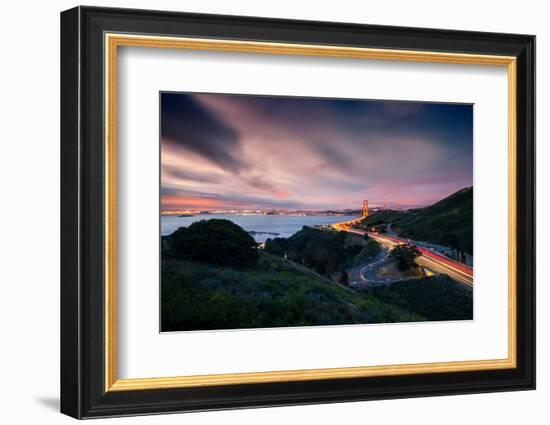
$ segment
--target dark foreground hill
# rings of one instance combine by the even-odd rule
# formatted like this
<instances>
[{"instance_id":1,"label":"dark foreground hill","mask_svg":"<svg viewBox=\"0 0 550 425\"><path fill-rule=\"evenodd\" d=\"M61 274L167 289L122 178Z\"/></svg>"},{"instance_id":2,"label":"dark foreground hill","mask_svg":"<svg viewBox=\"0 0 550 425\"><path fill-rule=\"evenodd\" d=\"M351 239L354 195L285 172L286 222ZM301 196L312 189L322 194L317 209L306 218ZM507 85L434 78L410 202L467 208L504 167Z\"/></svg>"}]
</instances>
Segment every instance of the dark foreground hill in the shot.
<instances>
[{"instance_id":1,"label":"dark foreground hill","mask_svg":"<svg viewBox=\"0 0 550 425\"><path fill-rule=\"evenodd\" d=\"M380 301L388 303L411 313L422 315L431 321L452 320L473 320L473 293L471 289L455 282L446 275L438 275L415 280L396 282L390 285L373 288L369 293L377 297Z\"/></svg>"},{"instance_id":2,"label":"dark foreground hill","mask_svg":"<svg viewBox=\"0 0 550 425\"><path fill-rule=\"evenodd\" d=\"M245 268L224 267L197 261L168 258L162 260L161 325L162 331L256 328L369 323L402 322L426 320L423 316L407 312L380 301L372 295L356 293L324 278L307 269L262 251L255 265Z\"/></svg>"},{"instance_id":3,"label":"dark foreground hill","mask_svg":"<svg viewBox=\"0 0 550 425\"><path fill-rule=\"evenodd\" d=\"M383 224L392 224L392 229L402 237L436 243L454 248L472 255L473 251L473 187L467 187L430 206L405 212L399 211L382 211L373 213L361 223L366 226L371 226Z\"/></svg>"},{"instance_id":4,"label":"dark foreground hill","mask_svg":"<svg viewBox=\"0 0 550 425\"><path fill-rule=\"evenodd\" d=\"M323 325L393 322L424 320L422 316L408 313L384 303L369 295L358 294L321 276L311 269L288 259L280 258L258 249L253 239L240 227L228 220L211 219L197 222L186 228L181 228L168 237L163 238L161 281L161 329L167 331ZM303 251L318 267L327 260L331 265L328 270L325 265L322 271L328 274L343 261L348 261L363 252L368 242L360 237L352 241L346 235L335 232L323 232L311 229L299 231L291 246L296 250L302 243L309 246ZM286 245L282 240L272 246Z\"/></svg>"}]
</instances>

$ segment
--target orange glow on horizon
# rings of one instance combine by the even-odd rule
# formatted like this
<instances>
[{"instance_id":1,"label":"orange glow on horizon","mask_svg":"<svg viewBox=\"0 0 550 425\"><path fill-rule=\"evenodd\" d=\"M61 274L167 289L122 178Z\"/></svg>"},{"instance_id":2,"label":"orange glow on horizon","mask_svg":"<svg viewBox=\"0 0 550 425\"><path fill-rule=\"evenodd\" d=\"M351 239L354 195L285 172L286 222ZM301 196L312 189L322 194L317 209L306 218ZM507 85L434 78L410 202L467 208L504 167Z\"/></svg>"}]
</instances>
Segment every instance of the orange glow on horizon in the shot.
<instances>
[{"instance_id":1,"label":"orange glow on horizon","mask_svg":"<svg viewBox=\"0 0 550 425\"><path fill-rule=\"evenodd\" d=\"M161 197L161 204L163 208L178 209L178 208L185 209L193 208L204 209L225 207L225 202L215 199L211 199L200 197L186 197L166 195Z\"/></svg>"},{"instance_id":2,"label":"orange glow on horizon","mask_svg":"<svg viewBox=\"0 0 550 425\"><path fill-rule=\"evenodd\" d=\"M187 211L212 210L225 210L232 209L236 210L245 209L251 209L250 205L240 204L236 202L229 202L221 199L200 197L184 196L165 195L161 197L161 209L164 211L176 211L180 212Z\"/></svg>"}]
</instances>

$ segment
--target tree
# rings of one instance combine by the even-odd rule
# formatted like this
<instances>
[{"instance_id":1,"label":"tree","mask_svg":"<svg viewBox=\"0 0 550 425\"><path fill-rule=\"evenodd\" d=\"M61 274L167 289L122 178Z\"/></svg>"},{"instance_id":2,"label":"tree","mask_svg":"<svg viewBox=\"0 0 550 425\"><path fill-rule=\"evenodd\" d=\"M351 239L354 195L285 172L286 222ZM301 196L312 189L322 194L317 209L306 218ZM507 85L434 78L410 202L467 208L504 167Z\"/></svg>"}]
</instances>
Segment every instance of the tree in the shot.
<instances>
[{"instance_id":1,"label":"tree","mask_svg":"<svg viewBox=\"0 0 550 425\"><path fill-rule=\"evenodd\" d=\"M287 241L283 238L277 238L273 239L269 238L265 241L264 249L265 251L278 256L283 257L286 252L285 245L285 241Z\"/></svg>"},{"instance_id":2,"label":"tree","mask_svg":"<svg viewBox=\"0 0 550 425\"><path fill-rule=\"evenodd\" d=\"M442 240L443 244L448 246L457 252L457 256L459 261L462 262L464 257L464 252L462 248L461 244L456 235L457 234L451 233L447 233L443 235Z\"/></svg>"},{"instance_id":3,"label":"tree","mask_svg":"<svg viewBox=\"0 0 550 425\"><path fill-rule=\"evenodd\" d=\"M243 267L254 264L258 258L257 244L251 236L239 226L228 220L221 219L200 220L185 228L180 228L170 236L167 241L170 252L175 256L225 266Z\"/></svg>"},{"instance_id":4,"label":"tree","mask_svg":"<svg viewBox=\"0 0 550 425\"><path fill-rule=\"evenodd\" d=\"M416 267L415 260L420 254L420 252L416 246L407 244L400 244L395 247L391 250L390 255L398 260L398 266L399 270L404 271L408 270L412 267Z\"/></svg>"},{"instance_id":5,"label":"tree","mask_svg":"<svg viewBox=\"0 0 550 425\"><path fill-rule=\"evenodd\" d=\"M324 241L313 240L307 243L304 249L303 254L306 265L315 269L320 274L327 276L329 276L334 273L341 259L340 250L331 243Z\"/></svg>"},{"instance_id":6,"label":"tree","mask_svg":"<svg viewBox=\"0 0 550 425\"><path fill-rule=\"evenodd\" d=\"M377 226L376 227L378 232L381 233L386 233L387 227L387 225L385 224L381 224Z\"/></svg>"},{"instance_id":7,"label":"tree","mask_svg":"<svg viewBox=\"0 0 550 425\"><path fill-rule=\"evenodd\" d=\"M339 283L345 286L349 286L349 280L347 272L343 271L345 272L342 272L339 279Z\"/></svg>"}]
</instances>

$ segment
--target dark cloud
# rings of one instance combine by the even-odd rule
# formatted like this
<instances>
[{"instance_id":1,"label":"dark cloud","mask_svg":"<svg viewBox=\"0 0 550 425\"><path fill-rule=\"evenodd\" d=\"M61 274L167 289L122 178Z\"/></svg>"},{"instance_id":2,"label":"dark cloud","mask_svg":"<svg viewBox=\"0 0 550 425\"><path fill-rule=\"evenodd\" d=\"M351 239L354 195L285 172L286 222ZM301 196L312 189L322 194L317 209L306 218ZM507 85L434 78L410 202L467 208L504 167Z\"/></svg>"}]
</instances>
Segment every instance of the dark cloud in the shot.
<instances>
[{"instance_id":1,"label":"dark cloud","mask_svg":"<svg viewBox=\"0 0 550 425\"><path fill-rule=\"evenodd\" d=\"M180 167L172 166L166 166L166 164L163 168L163 172L168 176L172 177L179 180L195 182L206 183L219 183L222 179L220 175L209 173L194 171L185 169Z\"/></svg>"},{"instance_id":2,"label":"dark cloud","mask_svg":"<svg viewBox=\"0 0 550 425\"><path fill-rule=\"evenodd\" d=\"M212 199L217 199L221 198L221 195L216 193L211 193L198 190L191 190L172 186L162 185L160 192L161 196L189 196L205 198Z\"/></svg>"},{"instance_id":3,"label":"dark cloud","mask_svg":"<svg viewBox=\"0 0 550 425\"><path fill-rule=\"evenodd\" d=\"M240 142L236 131L217 117L213 113L203 106L191 95L176 93L161 93L161 136L163 140L195 153L216 164L227 171L237 173L246 165L240 158Z\"/></svg>"},{"instance_id":4,"label":"dark cloud","mask_svg":"<svg viewBox=\"0 0 550 425\"><path fill-rule=\"evenodd\" d=\"M264 176L258 174L251 176L241 178L246 184L260 191L271 195L277 198L283 198L283 199L288 197L288 192L282 188L271 182Z\"/></svg>"},{"instance_id":5,"label":"dark cloud","mask_svg":"<svg viewBox=\"0 0 550 425\"><path fill-rule=\"evenodd\" d=\"M339 149L337 145L333 146L326 144L316 144L318 145L313 145L313 149L315 149L319 155L327 161L319 166L319 168L330 167L334 167L345 170L352 166L352 161L350 157L341 149Z\"/></svg>"}]
</instances>

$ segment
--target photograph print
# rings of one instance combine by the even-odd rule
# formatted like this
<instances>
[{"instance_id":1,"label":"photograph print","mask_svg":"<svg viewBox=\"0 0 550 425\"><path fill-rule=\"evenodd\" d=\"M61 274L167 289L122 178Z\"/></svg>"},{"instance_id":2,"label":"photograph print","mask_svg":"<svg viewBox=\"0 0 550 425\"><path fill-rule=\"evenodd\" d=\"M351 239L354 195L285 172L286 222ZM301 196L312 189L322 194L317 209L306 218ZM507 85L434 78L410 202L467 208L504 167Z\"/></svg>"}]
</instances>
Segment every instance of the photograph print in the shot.
<instances>
[{"instance_id":1,"label":"photograph print","mask_svg":"<svg viewBox=\"0 0 550 425\"><path fill-rule=\"evenodd\" d=\"M473 105L467 104L400 101L171 92L160 92L160 158L161 332L469 320L473 320Z\"/></svg>"}]
</instances>

